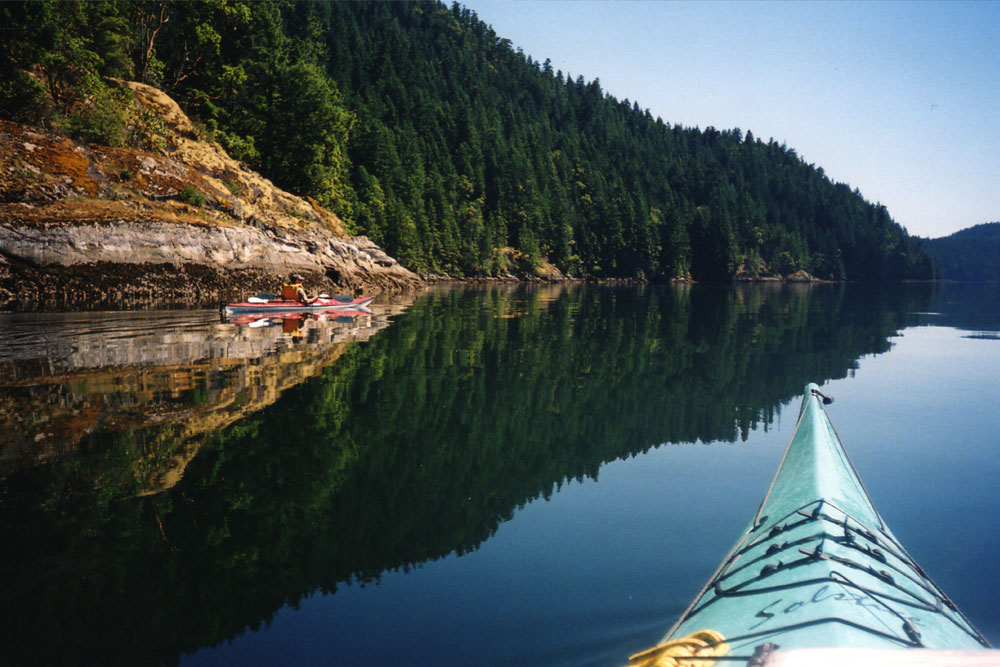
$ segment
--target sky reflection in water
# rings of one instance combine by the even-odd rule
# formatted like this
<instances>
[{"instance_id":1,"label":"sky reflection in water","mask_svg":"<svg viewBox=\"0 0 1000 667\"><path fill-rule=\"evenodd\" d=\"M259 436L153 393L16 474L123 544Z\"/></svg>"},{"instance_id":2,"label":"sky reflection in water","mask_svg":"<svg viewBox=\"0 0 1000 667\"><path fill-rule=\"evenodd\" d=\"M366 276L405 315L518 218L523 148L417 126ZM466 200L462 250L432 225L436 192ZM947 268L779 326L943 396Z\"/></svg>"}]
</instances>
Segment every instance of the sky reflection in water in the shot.
<instances>
[{"instance_id":1,"label":"sky reflection in water","mask_svg":"<svg viewBox=\"0 0 1000 667\"><path fill-rule=\"evenodd\" d=\"M993 405L1000 353L996 340L966 336L1000 329L980 312L997 290L918 286L882 293L830 285L812 289L581 288L440 291L418 300L364 343L315 337L309 348L285 344L236 365L247 382L204 384L198 401L165 411L163 395L136 400L106 391L123 377L177 376L231 357L215 356L164 366L48 370L8 364L0 392L10 414L41 414L56 385L99 404L106 415L64 450L54 449L34 465L23 459L2 480L0 515L4 532L4 641L15 663L108 661L141 664L182 659L190 664L335 664L452 663L620 664L627 654L657 640L707 579L756 508L790 435L799 393L808 380L823 381L837 399L830 413L879 509L905 546L987 635L996 641L1000 624L990 598L998 582L982 564L997 562L1000 514L992 495L998 422ZM188 452L181 474L163 481L178 447Z\"/></svg>"}]
</instances>

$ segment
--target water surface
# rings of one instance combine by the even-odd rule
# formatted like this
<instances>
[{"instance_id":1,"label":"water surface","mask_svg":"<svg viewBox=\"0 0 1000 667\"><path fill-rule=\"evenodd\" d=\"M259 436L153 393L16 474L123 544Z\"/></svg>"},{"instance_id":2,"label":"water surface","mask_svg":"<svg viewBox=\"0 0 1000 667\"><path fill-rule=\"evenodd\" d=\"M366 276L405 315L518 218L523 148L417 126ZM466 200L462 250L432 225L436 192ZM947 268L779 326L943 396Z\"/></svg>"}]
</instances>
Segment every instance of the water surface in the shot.
<instances>
[{"instance_id":1,"label":"water surface","mask_svg":"<svg viewBox=\"0 0 1000 667\"><path fill-rule=\"evenodd\" d=\"M692 287L570 287L444 290L390 306L375 317L254 328L218 322L211 313L3 316L0 349L0 528L3 532L0 635L13 663L242 664L622 664L627 655L656 642L707 580L758 505L787 443L803 385L815 380L838 399L829 411L877 505L902 543L992 641L1000 640L1000 613L995 611L1000 514L993 488L997 473L1000 301L995 287L915 286L876 290L842 286Z\"/></svg>"}]
</instances>

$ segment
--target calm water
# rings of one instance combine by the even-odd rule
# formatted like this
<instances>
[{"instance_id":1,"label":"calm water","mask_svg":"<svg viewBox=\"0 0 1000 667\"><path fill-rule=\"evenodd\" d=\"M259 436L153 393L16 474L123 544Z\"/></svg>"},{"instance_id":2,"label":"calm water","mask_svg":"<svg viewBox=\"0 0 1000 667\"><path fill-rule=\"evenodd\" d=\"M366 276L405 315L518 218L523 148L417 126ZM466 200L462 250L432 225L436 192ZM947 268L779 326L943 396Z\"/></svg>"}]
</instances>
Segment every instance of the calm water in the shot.
<instances>
[{"instance_id":1,"label":"calm water","mask_svg":"<svg viewBox=\"0 0 1000 667\"><path fill-rule=\"evenodd\" d=\"M1000 643L1000 502L994 489L1000 472L1000 293L996 286L920 285L881 290L836 286L699 287L454 289L376 303L375 315L251 326L219 323L214 313L0 315L0 631L5 664L615 665L659 639L711 574L756 509L791 434L801 389L814 380L837 399L829 411L879 509L899 539L993 643Z\"/></svg>"}]
</instances>

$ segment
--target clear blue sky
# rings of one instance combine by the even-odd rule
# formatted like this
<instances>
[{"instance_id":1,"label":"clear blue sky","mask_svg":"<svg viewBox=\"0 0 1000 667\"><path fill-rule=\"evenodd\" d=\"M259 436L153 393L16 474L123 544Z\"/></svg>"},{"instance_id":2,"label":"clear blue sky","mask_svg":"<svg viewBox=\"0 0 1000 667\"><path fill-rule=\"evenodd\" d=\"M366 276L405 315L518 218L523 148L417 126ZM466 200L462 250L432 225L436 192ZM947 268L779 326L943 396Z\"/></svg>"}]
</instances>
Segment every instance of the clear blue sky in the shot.
<instances>
[{"instance_id":1,"label":"clear blue sky","mask_svg":"<svg viewBox=\"0 0 1000 667\"><path fill-rule=\"evenodd\" d=\"M857 187L868 200L884 204L896 220L915 235L937 237L983 222L1000 221L1000 0L965 2L803 2L685 2L629 0L470 0L462 3L535 60L551 59L554 68L590 81L597 77L606 93L633 101L670 124L749 130L759 139L784 142L807 161L823 168L831 179Z\"/></svg>"}]
</instances>

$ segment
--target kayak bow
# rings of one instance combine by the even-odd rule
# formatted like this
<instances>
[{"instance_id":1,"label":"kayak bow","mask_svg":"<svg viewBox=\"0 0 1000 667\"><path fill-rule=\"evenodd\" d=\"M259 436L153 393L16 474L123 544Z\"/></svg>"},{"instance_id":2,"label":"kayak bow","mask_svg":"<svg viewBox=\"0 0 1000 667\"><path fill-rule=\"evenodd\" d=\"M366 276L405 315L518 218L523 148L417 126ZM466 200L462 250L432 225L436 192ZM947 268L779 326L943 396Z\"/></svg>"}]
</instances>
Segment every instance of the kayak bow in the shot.
<instances>
[{"instance_id":1,"label":"kayak bow","mask_svg":"<svg viewBox=\"0 0 1000 667\"><path fill-rule=\"evenodd\" d=\"M777 472L754 519L725 560L658 647L631 657L632 665L657 665L658 656L696 656L691 664L707 665L717 658L741 664L776 649L835 648L888 649L892 648L981 649L991 646L897 541L875 508L826 413L823 396L814 383L806 388L797 426Z\"/></svg>"}]
</instances>

